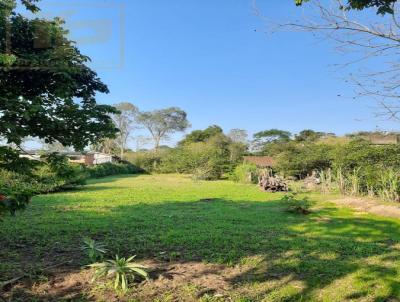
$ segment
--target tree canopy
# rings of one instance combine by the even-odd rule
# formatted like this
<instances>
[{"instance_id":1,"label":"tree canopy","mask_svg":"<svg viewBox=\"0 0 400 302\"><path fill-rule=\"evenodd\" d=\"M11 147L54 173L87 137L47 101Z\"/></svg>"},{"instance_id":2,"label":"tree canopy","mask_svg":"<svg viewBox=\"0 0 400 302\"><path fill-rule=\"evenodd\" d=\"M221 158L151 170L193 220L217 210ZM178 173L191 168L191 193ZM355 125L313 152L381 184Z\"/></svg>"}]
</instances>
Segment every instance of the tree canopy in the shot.
<instances>
[{"instance_id":1,"label":"tree canopy","mask_svg":"<svg viewBox=\"0 0 400 302\"><path fill-rule=\"evenodd\" d=\"M295 136L295 140L299 142L313 142L317 140L326 135L324 132L319 132L309 129L305 129L300 132Z\"/></svg>"},{"instance_id":2,"label":"tree canopy","mask_svg":"<svg viewBox=\"0 0 400 302\"><path fill-rule=\"evenodd\" d=\"M347 5L343 5L342 9L347 10L354 9L358 10L362 10L366 8L376 8L378 14L382 14L382 15L387 13L392 14L394 13L393 6L397 0L347 0ZM300 6L304 3L310 1L308 0L295 0L296 5Z\"/></svg>"},{"instance_id":3,"label":"tree canopy","mask_svg":"<svg viewBox=\"0 0 400 302\"><path fill-rule=\"evenodd\" d=\"M179 145L198 142L204 142L208 140L210 138L218 134L222 134L224 130L220 127L216 125L212 125L203 130L195 130L188 134L183 140L179 142Z\"/></svg>"},{"instance_id":4,"label":"tree canopy","mask_svg":"<svg viewBox=\"0 0 400 302\"><path fill-rule=\"evenodd\" d=\"M91 60L82 54L72 41L68 40L67 36L68 32L63 28L63 23L60 19L48 20L36 18L27 18L15 12L15 1L8 0L1 3L0 28L0 60L0 136L9 144L20 145L24 137L33 137L41 139L48 143L52 143L57 141L66 146L72 146L78 150L105 137L112 137L118 132L109 114L117 113L116 109L111 106L96 104L96 93L108 93L108 88L86 64ZM34 12L38 10L35 5L35 0L21 1L28 9Z\"/></svg>"},{"instance_id":5,"label":"tree canopy","mask_svg":"<svg viewBox=\"0 0 400 302\"><path fill-rule=\"evenodd\" d=\"M186 112L179 108L175 107L171 107L165 109L143 112L140 113L137 118L138 123L144 126L150 133L154 141L155 149L158 149L161 141L167 139L169 134L179 131L183 131L191 125L187 119L187 115Z\"/></svg>"}]
</instances>

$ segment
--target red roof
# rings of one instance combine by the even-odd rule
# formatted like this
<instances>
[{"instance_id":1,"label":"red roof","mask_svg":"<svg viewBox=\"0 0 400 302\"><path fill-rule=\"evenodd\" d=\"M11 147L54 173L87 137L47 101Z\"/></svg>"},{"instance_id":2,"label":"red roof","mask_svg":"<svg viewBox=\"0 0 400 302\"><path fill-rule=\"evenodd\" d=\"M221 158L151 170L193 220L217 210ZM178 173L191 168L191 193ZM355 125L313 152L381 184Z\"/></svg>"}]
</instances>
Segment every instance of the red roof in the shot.
<instances>
[{"instance_id":1,"label":"red roof","mask_svg":"<svg viewBox=\"0 0 400 302\"><path fill-rule=\"evenodd\" d=\"M266 167L272 167L275 165L275 161L272 157L268 156L244 156L244 161L247 162L254 163L256 166L265 168Z\"/></svg>"}]
</instances>

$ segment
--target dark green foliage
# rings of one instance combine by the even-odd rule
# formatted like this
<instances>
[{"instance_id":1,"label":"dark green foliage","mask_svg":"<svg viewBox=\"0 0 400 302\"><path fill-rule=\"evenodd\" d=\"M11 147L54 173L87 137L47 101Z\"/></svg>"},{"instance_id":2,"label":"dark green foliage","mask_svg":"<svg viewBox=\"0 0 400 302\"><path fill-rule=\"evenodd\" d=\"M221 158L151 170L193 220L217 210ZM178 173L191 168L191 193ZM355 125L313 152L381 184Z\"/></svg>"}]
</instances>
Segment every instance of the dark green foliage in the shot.
<instances>
[{"instance_id":1,"label":"dark green foliage","mask_svg":"<svg viewBox=\"0 0 400 302\"><path fill-rule=\"evenodd\" d=\"M42 139L49 143L57 141L66 146L73 146L77 149L82 149L91 142L95 142L102 138L115 135L116 129L109 115L116 112L115 108L105 105L98 105L95 100L96 92L108 93L108 89L91 69L85 65L90 59L81 54L71 41L66 38L67 32L63 29L61 21L47 21L39 19L28 19L20 15L13 15L5 21L0 22L0 42L0 52L4 54L7 50L16 58L12 66L0 66L0 110L2 114L0 118L0 135L6 139L8 143L21 144L23 138L30 136ZM7 36L10 44L5 43Z\"/></svg>"},{"instance_id":2,"label":"dark green foliage","mask_svg":"<svg viewBox=\"0 0 400 302\"><path fill-rule=\"evenodd\" d=\"M58 142L65 146L71 146L80 151L86 146L107 137L114 137L118 130L112 121L110 114L117 113L116 109L110 106L96 104L96 93L108 93L108 88L87 65L90 60L87 56L82 55L74 43L67 38L68 33L63 27L63 21L57 18L51 20L24 17L16 11L16 0L2 0L0 4L0 137L10 144L20 146L24 138L31 137L42 139L47 143ZM31 195L40 192L50 192L72 186L83 184L85 177L80 168L67 164L66 159L58 158L54 155L48 158L47 164L40 164L19 158L19 151L6 147L0 147L0 168L17 173L30 178L25 184L30 188L31 180L40 184L40 189L36 186L30 193L20 193L19 189L14 187L8 188L4 185L1 189L7 196L7 201L14 200L9 208L11 212L25 205ZM21 0L22 4L30 11L34 13L40 9L35 5L38 0Z\"/></svg>"},{"instance_id":3,"label":"dark green foliage","mask_svg":"<svg viewBox=\"0 0 400 302\"><path fill-rule=\"evenodd\" d=\"M127 174L135 174L143 172L143 169L140 168L130 163L126 162L122 163L107 163L99 165L88 167L85 168L85 170L89 175L90 178L99 178L112 175Z\"/></svg>"},{"instance_id":4,"label":"dark green foliage","mask_svg":"<svg viewBox=\"0 0 400 302\"><path fill-rule=\"evenodd\" d=\"M52 154L43 158L43 162L33 162L31 165L32 169L27 169L25 172L21 170L17 172L13 172L6 169L0 169L0 196L4 196L4 200L1 204L2 209L0 212L8 211L13 215L16 210L25 208L32 196L41 193L48 193L73 188L77 186L85 184L87 176L83 168L79 165L69 164L67 159L63 156Z\"/></svg>"},{"instance_id":5,"label":"dark green foliage","mask_svg":"<svg viewBox=\"0 0 400 302\"><path fill-rule=\"evenodd\" d=\"M35 193L46 193L70 189L86 184L87 175L83 166L76 164L70 164L65 156L60 155L56 153L53 153L42 157L45 163L41 165L36 169L34 171L34 179L38 182L38 187Z\"/></svg>"},{"instance_id":6,"label":"dark green foliage","mask_svg":"<svg viewBox=\"0 0 400 302\"><path fill-rule=\"evenodd\" d=\"M12 215L18 210L24 209L29 202L32 195L36 192L37 183L26 175L22 175L17 173L0 169L0 217L6 212L10 212Z\"/></svg>"},{"instance_id":7,"label":"dark green foliage","mask_svg":"<svg viewBox=\"0 0 400 302\"><path fill-rule=\"evenodd\" d=\"M348 10L353 9L362 10L366 8L376 8L378 14L382 14L383 15L387 13L392 14L394 13L393 9L393 5L398 1L396 0L347 0L347 4L340 8L344 10ZM296 5L301 5L305 2L307 2L310 0L295 0Z\"/></svg>"},{"instance_id":8,"label":"dark green foliage","mask_svg":"<svg viewBox=\"0 0 400 302\"><path fill-rule=\"evenodd\" d=\"M165 157L170 153L170 149L161 149L154 151L155 150L149 151L147 150L143 151L127 153L125 157L130 162L137 167L147 172L159 172L161 161ZM172 148L171 152L173 152Z\"/></svg>"},{"instance_id":9,"label":"dark green foliage","mask_svg":"<svg viewBox=\"0 0 400 302\"><path fill-rule=\"evenodd\" d=\"M239 142L235 142L218 130L205 141L191 142L187 139L185 143L180 144L175 148L158 149L157 151L146 151L131 153L127 153L127 159L135 165L143 169L148 172L165 173L180 173L191 174L198 179L212 180L221 178L224 174L232 171L236 165L242 161L242 157L247 151L247 145ZM218 129L213 126L207 129Z\"/></svg>"},{"instance_id":10,"label":"dark green foliage","mask_svg":"<svg viewBox=\"0 0 400 302\"><path fill-rule=\"evenodd\" d=\"M98 178L111 175L124 174L133 174L142 172L143 170L129 163L108 163L91 167L86 167L79 164L75 164L69 163L67 158L58 154L53 153L42 158L43 162L36 162L34 169L26 170L30 173L25 173L21 172L17 173L4 169L0 169L0 215L9 212L14 214L16 210L25 208L33 195L61 191L75 188L85 184L88 177L94 178Z\"/></svg>"},{"instance_id":11,"label":"dark green foliage","mask_svg":"<svg viewBox=\"0 0 400 302\"><path fill-rule=\"evenodd\" d=\"M182 145L192 143L200 142L204 142L216 135L221 134L223 133L223 129L220 127L216 125L211 125L213 126L210 126L204 130L195 130L193 131L189 134L181 141L177 144Z\"/></svg>"},{"instance_id":12,"label":"dark green foliage","mask_svg":"<svg viewBox=\"0 0 400 302\"><path fill-rule=\"evenodd\" d=\"M366 141L360 140L356 140L347 144L340 148L335 149L333 167L336 171L340 190L344 193L356 195L361 194L377 195L384 199L393 201L398 200L400 193L400 176L398 172L400 168L400 145L387 145L381 146L373 145Z\"/></svg>"},{"instance_id":13,"label":"dark green foliage","mask_svg":"<svg viewBox=\"0 0 400 302\"><path fill-rule=\"evenodd\" d=\"M26 174L31 174L32 169L39 164L37 161L32 161L26 158L21 158L19 153L17 151L6 146L0 146L0 169L2 169L19 173Z\"/></svg>"},{"instance_id":14,"label":"dark green foliage","mask_svg":"<svg viewBox=\"0 0 400 302\"><path fill-rule=\"evenodd\" d=\"M335 166L340 167L347 172L353 171L355 168L364 167L372 167L376 169L380 169L392 167L398 169L400 168L400 145L373 145L367 141L363 140L355 140L338 148L337 147L334 154L335 160Z\"/></svg>"},{"instance_id":15,"label":"dark green foliage","mask_svg":"<svg viewBox=\"0 0 400 302\"><path fill-rule=\"evenodd\" d=\"M315 170L324 170L332 166L332 153L333 147L329 145L309 143L302 143L290 142L285 145L286 148L279 154L275 154L278 161L277 170L286 176L294 176L298 178L302 178L310 174Z\"/></svg>"},{"instance_id":16,"label":"dark green foliage","mask_svg":"<svg viewBox=\"0 0 400 302\"><path fill-rule=\"evenodd\" d=\"M232 155L230 147L232 146L232 142L229 138L222 134L214 135L205 142L189 143L168 152L165 157L161 160L160 167L160 171L166 173L182 173L193 174L196 179L213 180L221 178L226 173L231 171L237 163Z\"/></svg>"},{"instance_id":17,"label":"dark green foliage","mask_svg":"<svg viewBox=\"0 0 400 302\"><path fill-rule=\"evenodd\" d=\"M302 130L300 133L295 136L295 140L301 142L312 142L316 141L322 137L326 135L326 133L322 132L317 132L313 130L309 129L305 129L307 130Z\"/></svg>"}]
</instances>

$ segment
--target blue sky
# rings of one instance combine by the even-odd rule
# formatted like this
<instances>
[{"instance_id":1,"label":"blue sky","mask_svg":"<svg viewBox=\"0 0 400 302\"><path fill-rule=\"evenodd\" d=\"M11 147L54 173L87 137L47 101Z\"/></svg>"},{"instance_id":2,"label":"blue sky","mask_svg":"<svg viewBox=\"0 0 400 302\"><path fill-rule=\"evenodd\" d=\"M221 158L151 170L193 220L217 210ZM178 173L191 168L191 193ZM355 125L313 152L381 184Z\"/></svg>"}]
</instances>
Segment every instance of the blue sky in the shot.
<instances>
[{"instance_id":1,"label":"blue sky","mask_svg":"<svg viewBox=\"0 0 400 302\"><path fill-rule=\"evenodd\" d=\"M71 31L71 37L76 40L82 52L92 58L92 66L110 89L110 94L99 96L98 102L110 104L125 101L132 102L142 110L179 106L187 112L193 129L200 129L216 123L227 131L233 128L241 128L253 133L262 129L277 128L296 132L308 128L342 134L359 130L396 130L398 124L374 118L375 103L364 100L352 100L353 88L342 80L346 73L335 70L333 64L343 62L343 58L336 53L328 42L318 41L308 34L296 33L285 33L265 34L265 24L253 11L252 0L131 0L123 2L87 0L61 3L57 0L43 0L42 6L43 14L64 16ZM293 5L293 1L258 0L258 5L264 14L278 20L285 20L291 15L299 14L300 10ZM101 33L96 39L96 32Z\"/></svg>"}]
</instances>

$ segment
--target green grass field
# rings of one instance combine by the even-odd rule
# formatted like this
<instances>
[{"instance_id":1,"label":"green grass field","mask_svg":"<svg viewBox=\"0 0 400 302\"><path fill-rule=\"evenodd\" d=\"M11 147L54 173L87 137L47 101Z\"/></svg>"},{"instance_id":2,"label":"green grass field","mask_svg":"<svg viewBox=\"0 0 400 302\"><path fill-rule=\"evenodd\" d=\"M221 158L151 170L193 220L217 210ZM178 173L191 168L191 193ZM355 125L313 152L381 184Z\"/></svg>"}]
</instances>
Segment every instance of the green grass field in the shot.
<instances>
[{"instance_id":1,"label":"green grass field","mask_svg":"<svg viewBox=\"0 0 400 302\"><path fill-rule=\"evenodd\" d=\"M35 197L26 211L0 222L0 282L12 278L22 273L28 273L34 278L40 275L40 269L50 264L72 259L83 265L86 259L80 254L79 248L83 237L88 236L106 243L112 252L127 256L137 254L139 260L151 259L159 261L219 263L236 269L241 272L227 281L232 286L227 298L214 298L210 295L197 298L187 292L187 301L198 299L205 301L256 301L400 301L400 221L361 213L356 213L347 208L339 208L329 201L330 197L314 194L309 197L317 202L310 216L287 213L279 200L282 194L262 193L253 185L243 185L227 181L197 182L186 176L168 175L139 175L126 177L112 177L94 181L80 190ZM159 301L172 301L178 294L172 292L160 294ZM188 289L191 284L181 284Z\"/></svg>"}]
</instances>

